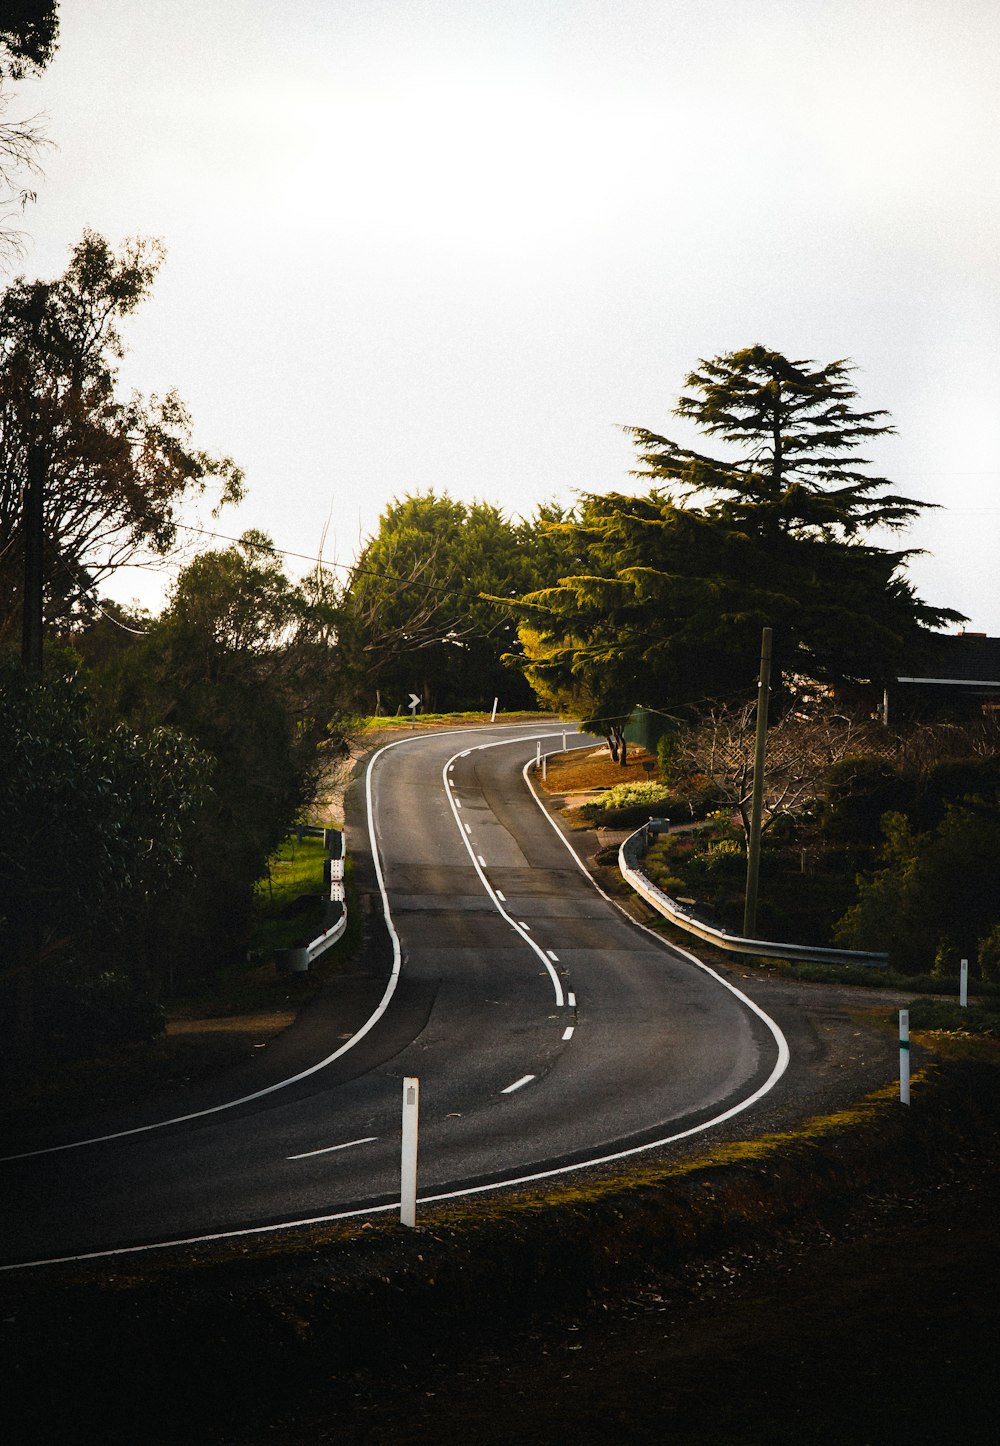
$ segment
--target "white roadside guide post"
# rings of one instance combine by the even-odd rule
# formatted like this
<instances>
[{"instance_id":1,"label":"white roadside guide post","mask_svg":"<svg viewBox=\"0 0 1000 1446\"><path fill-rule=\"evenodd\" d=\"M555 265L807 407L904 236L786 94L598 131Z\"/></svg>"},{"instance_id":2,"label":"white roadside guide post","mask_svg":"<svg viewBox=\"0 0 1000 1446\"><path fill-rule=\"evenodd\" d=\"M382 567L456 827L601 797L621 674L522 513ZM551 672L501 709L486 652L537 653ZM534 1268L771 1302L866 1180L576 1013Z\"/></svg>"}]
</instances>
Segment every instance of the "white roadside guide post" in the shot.
<instances>
[{"instance_id":1,"label":"white roadside guide post","mask_svg":"<svg viewBox=\"0 0 1000 1446\"><path fill-rule=\"evenodd\" d=\"M495 697L493 701L493 706L491 716L491 723L496 721L496 717L498 705L498 697Z\"/></svg>"},{"instance_id":2,"label":"white roadside guide post","mask_svg":"<svg viewBox=\"0 0 1000 1446\"><path fill-rule=\"evenodd\" d=\"M909 1044L909 1011L903 1008L899 1012L900 1085L900 1102L909 1105L910 1101L910 1067Z\"/></svg>"},{"instance_id":3,"label":"white roadside guide post","mask_svg":"<svg viewBox=\"0 0 1000 1446\"><path fill-rule=\"evenodd\" d=\"M960 965L960 991L959 1002L961 1007L967 1007L968 999L968 959L962 959Z\"/></svg>"},{"instance_id":4,"label":"white roadside guide post","mask_svg":"<svg viewBox=\"0 0 1000 1446\"><path fill-rule=\"evenodd\" d=\"M401 1177L401 1193L400 1224L413 1228L416 1223L416 1202L419 1100L419 1079L415 1077L404 1077L403 1082Z\"/></svg>"}]
</instances>

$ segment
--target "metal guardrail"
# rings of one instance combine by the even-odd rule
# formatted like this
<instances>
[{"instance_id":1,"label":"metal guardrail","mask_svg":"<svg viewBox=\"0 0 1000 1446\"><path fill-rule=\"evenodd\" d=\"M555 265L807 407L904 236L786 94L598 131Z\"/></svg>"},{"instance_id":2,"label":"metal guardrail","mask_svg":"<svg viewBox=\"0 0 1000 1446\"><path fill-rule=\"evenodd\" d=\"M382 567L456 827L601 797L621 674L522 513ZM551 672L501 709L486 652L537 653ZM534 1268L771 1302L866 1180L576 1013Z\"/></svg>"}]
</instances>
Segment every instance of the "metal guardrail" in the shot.
<instances>
[{"instance_id":1,"label":"metal guardrail","mask_svg":"<svg viewBox=\"0 0 1000 1446\"><path fill-rule=\"evenodd\" d=\"M618 862L620 872L625 881L658 912L678 927L730 953L780 959L793 962L839 963L886 969L889 961L889 954L797 945L742 937L731 934L698 918L690 909L671 898L654 884L637 865L645 854L648 832L644 825L623 842L619 850Z\"/></svg>"},{"instance_id":2,"label":"metal guardrail","mask_svg":"<svg viewBox=\"0 0 1000 1446\"><path fill-rule=\"evenodd\" d=\"M324 861L324 887L328 890L325 908L327 927L305 946L275 951L277 967L284 972L306 972L314 961L343 936L347 925L347 911L344 881L345 855L342 831L315 826L303 825L296 829L300 840L304 837L322 837L330 856ZM331 913L337 913L334 921L329 923Z\"/></svg>"}]
</instances>

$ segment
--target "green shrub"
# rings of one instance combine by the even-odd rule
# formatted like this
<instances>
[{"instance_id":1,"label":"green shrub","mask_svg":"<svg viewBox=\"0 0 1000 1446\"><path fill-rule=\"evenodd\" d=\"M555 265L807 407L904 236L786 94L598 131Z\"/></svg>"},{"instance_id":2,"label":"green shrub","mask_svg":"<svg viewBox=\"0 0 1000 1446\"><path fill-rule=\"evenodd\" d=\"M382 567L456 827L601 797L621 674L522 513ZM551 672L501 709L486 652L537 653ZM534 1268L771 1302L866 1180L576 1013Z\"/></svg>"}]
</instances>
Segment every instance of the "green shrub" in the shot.
<instances>
[{"instance_id":1,"label":"green shrub","mask_svg":"<svg viewBox=\"0 0 1000 1446\"><path fill-rule=\"evenodd\" d=\"M57 1059L68 1060L100 1055L124 1044L151 1041L162 1034L166 1025L166 1015L162 1007L136 988L132 981L123 975L107 972L92 978L57 978L38 991L36 1006L39 1041L47 1052Z\"/></svg>"},{"instance_id":2,"label":"green shrub","mask_svg":"<svg viewBox=\"0 0 1000 1446\"><path fill-rule=\"evenodd\" d=\"M981 978L992 983L1000 983L1000 923L993 926L989 932L980 939L977 952Z\"/></svg>"},{"instance_id":3,"label":"green shrub","mask_svg":"<svg viewBox=\"0 0 1000 1446\"><path fill-rule=\"evenodd\" d=\"M665 732L659 739L657 745L657 757L658 777L663 784L671 784L676 781L675 777L678 748L677 734L670 732Z\"/></svg>"},{"instance_id":4,"label":"green shrub","mask_svg":"<svg viewBox=\"0 0 1000 1446\"><path fill-rule=\"evenodd\" d=\"M634 782L616 785L610 789L599 799L584 805L581 810L582 816L602 826L624 828L639 828L651 817L662 814L671 800L670 791L661 784L653 782Z\"/></svg>"}]
</instances>

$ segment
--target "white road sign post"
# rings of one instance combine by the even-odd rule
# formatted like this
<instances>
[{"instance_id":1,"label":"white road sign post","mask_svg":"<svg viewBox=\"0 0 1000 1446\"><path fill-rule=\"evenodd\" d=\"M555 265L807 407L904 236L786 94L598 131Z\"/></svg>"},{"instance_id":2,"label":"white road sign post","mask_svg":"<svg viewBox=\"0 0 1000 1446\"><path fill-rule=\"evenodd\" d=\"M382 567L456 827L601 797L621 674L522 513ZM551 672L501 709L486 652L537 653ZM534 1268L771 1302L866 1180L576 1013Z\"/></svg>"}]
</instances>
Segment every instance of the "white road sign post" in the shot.
<instances>
[{"instance_id":1,"label":"white road sign post","mask_svg":"<svg viewBox=\"0 0 1000 1446\"><path fill-rule=\"evenodd\" d=\"M411 721L415 727L415 721L416 711L419 706L421 701L419 696L411 691L410 700L408 705L411 712Z\"/></svg>"},{"instance_id":2,"label":"white road sign post","mask_svg":"<svg viewBox=\"0 0 1000 1446\"><path fill-rule=\"evenodd\" d=\"M404 1077L403 1082L400 1221L403 1226L414 1227L416 1223L417 1158L418 1148L419 1088L419 1079L415 1077Z\"/></svg>"},{"instance_id":3,"label":"white road sign post","mask_svg":"<svg viewBox=\"0 0 1000 1446\"><path fill-rule=\"evenodd\" d=\"M959 1002L961 1007L967 1007L968 1001L968 959L962 959L960 963L960 993Z\"/></svg>"},{"instance_id":4,"label":"white road sign post","mask_svg":"<svg viewBox=\"0 0 1000 1446\"><path fill-rule=\"evenodd\" d=\"M906 1105L910 1105L910 1065L909 1042L909 1011L902 1008L899 1012L900 1087L900 1102Z\"/></svg>"}]
</instances>

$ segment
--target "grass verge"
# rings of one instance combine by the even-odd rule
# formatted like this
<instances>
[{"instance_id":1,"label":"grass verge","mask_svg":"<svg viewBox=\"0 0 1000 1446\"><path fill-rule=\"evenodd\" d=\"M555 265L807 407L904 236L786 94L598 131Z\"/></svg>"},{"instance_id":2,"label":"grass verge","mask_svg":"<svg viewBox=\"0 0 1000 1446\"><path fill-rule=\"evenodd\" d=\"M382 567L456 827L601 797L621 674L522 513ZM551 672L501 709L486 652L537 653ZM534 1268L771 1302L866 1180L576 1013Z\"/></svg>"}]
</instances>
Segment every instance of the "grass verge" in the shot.
<instances>
[{"instance_id":1,"label":"grass verge","mask_svg":"<svg viewBox=\"0 0 1000 1446\"><path fill-rule=\"evenodd\" d=\"M251 1058L294 1021L299 1011L352 962L361 946L364 928L354 889L352 859L345 860L348 921L344 936L304 974L277 973L273 951L316 935L320 909L295 911L294 904L301 892L323 888L323 841L292 837L271 863L271 880L258 886L258 915L250 958L225 970L201 990L167 1001L167 1032L154 1041L123 1046L99 1057L45 1066L8 1084L0 1105L0 1139L6 1149L28 1148L42 1132L80 1125L105 1109L133 1106L216 1077Z\"/></svg>"},{"instance_id":2,"label":"grass verge","mask_svg":"<svg viewBox=\"0 0 1000 1446\"><path fill-rule=\"evenodd\" d=\"M903 1109L887 1088L855 1105L763 1139L736 1142L692 1159L521 1195L483 1198L423 1213L418 1229L406 1231L389 1219L160 1255L6 1278L5 1317L17 1324L8 1348L9 1371L23 1400L45 1401L49 1434L58 1426L60 1409L75 1420L100 1412L105 1440L179 1440L214 1423L229 1429L299 1401L312 1380L337 1378L350 1398L353 1374L392 1360L394 1370L414 1368L435 1349L460 1363L465 1351L563 1311L583 1309L601 1293L641 1279L680 1280L688 1264L729 1251L780 1243L792 1223L812 1227L846 1219L866 1197L909 1186L925 1190L945 1172L985 1168L997 1159L1000 1072L965 1062L915 1073L911 1109Z\"/></svg>"}]
</instances>

